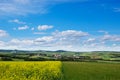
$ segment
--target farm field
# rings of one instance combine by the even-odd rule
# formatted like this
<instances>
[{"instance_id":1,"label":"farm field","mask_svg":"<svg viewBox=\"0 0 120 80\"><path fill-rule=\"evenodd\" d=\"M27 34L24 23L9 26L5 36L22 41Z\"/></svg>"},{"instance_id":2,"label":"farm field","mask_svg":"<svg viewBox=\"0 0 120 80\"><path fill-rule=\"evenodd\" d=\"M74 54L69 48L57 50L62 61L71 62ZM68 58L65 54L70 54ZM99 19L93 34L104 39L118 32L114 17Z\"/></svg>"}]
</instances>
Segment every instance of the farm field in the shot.
<instances>
[{"instance_id":1,"label":"farm field","mask_svg":"<svg viewBox=\"0 0 120 80\"><path fill-rule=\"evenodd\" d=\"M48 61L44 61L46 62L0 62L0 80L60 80L61 76L61 62L57 61L54 62L50 61L52 62Z\"/></svg>"},{"instance_id":2,"label":"farm field","mask_svg":"<svg viewBox=\"0 0 120 80\"><path fill-rule=\"evenodd\" d=\"M91 62L93 63L89 62L63 62L63 70L64 80L120 80L120 64L118 63L97 63Z\"/></svg>"},{"instance_id":3,"label":"farm field","mask_svg":"<svg viewBox=\"0 0 120 80\"><path fill-rule=\"evenodd\" d=\"M113 63L91 62L68 62L52 61L32 62L34 61L29 62L31 61L10 61L4 62L6 61L1 61L0 64L0 80L120 80L120 63Z\"/></svg>"}]
</instances>

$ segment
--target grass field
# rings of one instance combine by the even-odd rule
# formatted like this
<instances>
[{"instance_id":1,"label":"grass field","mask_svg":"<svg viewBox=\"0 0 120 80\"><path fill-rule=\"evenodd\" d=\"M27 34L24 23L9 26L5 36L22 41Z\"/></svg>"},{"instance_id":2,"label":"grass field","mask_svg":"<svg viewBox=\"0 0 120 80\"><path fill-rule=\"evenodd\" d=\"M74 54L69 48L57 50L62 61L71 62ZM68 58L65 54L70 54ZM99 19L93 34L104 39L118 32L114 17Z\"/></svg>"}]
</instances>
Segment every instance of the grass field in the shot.
<instances>
[{"instance_id":1,"label":"grass field","mask_svg":"<svg viewBox=\"0 0 120 80\"><path fill-rule=\"evenodd\" d=\"M0 62L0 80L60 80L61 78L61 73L62 75L61 70L61 62L57 61L55 62L51 62L47 61L49 62L45 61L47 62Z\"/></svg>"},{"instance_id":2,"label":"grass field","mask_svg":"<svg viewBox=\"0 0 120 80\"><path fill-rule=\"evenodd\" d=\"M120 80L120 64L118 63L119 64L115 63L99 63L83 62L63 62L63 68L64 80Z\"/></svg>"}]
</instances>

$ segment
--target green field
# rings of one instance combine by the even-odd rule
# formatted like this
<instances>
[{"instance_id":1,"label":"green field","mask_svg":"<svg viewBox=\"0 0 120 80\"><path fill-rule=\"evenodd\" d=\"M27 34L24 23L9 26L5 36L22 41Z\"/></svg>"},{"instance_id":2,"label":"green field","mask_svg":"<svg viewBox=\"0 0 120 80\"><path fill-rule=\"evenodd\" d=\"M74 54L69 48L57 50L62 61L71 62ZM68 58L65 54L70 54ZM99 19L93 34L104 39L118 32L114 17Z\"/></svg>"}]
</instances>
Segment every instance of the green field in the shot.
<instances>
[{"instance_id":1,"label":"green field","mask_svg":"<svg viewBox=\"0 0 120 80\"><path fill-rule=\"evenodd\" d=\"M119 64L115 63L99 63L83 62L63 62L63 68L64 80L120 80L120 64L118 63Z\"/></svg>"},{"instance_id":2,"label":"green field","mask_svg":"<svg viewBox=\"0 0 120 80\"><path fill-rule=\"evenodd\" d=\"M120 63L111 63L103 62L105 63L99 62L69 62L51 61L34 62L26 61L8 61L10 62L1 61L0 64L0 80L120 80Z\"/></svg>"}]
</instances>

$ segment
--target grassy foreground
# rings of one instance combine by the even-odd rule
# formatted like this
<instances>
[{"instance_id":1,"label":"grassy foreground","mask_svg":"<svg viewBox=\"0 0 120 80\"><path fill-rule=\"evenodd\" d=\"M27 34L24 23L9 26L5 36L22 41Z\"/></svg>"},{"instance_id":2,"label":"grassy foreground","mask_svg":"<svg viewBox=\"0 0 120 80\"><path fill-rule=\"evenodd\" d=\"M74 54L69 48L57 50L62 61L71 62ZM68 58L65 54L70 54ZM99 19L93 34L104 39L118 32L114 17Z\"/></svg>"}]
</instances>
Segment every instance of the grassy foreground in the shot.
<instances>
[{"instance_id":1,"label":"grassy foreground","mask_svg":"<svg viewBox=\"0 0 120 80\"><path fill-rule=\"evenodd\" d=\"M60 80L61 76L62 72L61 74L61 62L57 61L53 62L48 61L44 62L0 62L0 80Z\"/></svg>"},{"instance_id":2,"label":"grassy foreground","mask_svg":"<svg viewBox=\"0 0 120 80\"><path fill-rule=\"evenodd\" d=\"M115 63L98 63L82 62L63 62L63 68L64 80L120 80L120 64L118 63L119 64Z\"/></svg>"}]
</instances>

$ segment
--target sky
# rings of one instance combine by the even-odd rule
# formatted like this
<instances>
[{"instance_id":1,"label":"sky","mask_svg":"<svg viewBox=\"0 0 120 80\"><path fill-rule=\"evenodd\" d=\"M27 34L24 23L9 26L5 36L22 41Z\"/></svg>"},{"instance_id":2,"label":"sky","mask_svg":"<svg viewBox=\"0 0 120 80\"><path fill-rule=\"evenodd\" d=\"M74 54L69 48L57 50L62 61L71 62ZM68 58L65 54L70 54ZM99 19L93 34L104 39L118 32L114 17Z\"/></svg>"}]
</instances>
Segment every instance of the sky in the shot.
<instances>
[{"instance_id":1,"label":"sky","mask_svg":"<svg viewBox=\"0 0 120 80\"><path fill-rule=\"evenodd\" d=\"M12 50L16 49L23 50L50 50L52 51L57 50L78 51L120 51L120 1L118 0L0 0L0 49L12 49Z\"/></svg>"}]
</instances>

